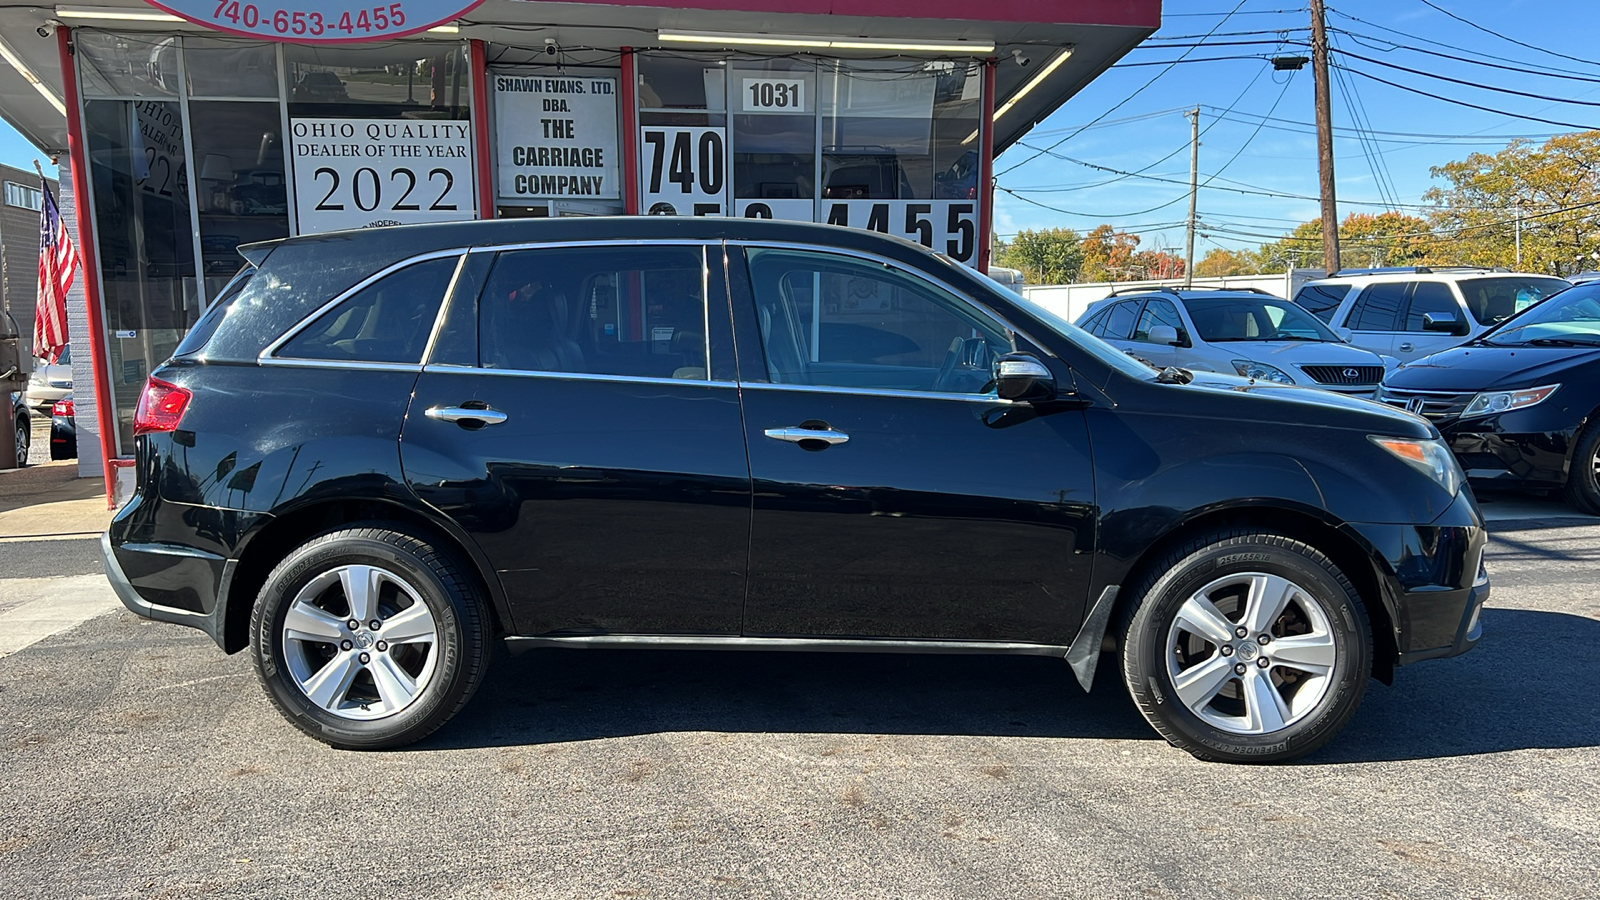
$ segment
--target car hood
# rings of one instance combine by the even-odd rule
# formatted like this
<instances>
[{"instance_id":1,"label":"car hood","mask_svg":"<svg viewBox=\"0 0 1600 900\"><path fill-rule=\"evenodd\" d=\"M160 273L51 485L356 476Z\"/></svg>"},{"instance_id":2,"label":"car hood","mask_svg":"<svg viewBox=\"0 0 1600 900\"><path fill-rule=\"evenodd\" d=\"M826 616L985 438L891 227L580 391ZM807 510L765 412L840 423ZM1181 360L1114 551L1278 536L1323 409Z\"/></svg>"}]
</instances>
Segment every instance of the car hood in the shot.
<instances>
[{"instance_id":1,"label":"car hood","mask_svg":"<svg viewBox=\"0 0 1600 900\"><path fill-rule=\"evenodd\" d=\"M1400 435L1429 436L1432 428L1425 420L1385 404L1308 386L1285 385L1218 373L1194 371L1194 380L1182 389L1249 396L1251 402L1279 405L1261 408L1260 417L1283 422L1300 422L1310 425L1338 424L1352 427L1353 414L1369 421L1373 430Z\"/></svg>"},{"instance_id":2,"label":"car hood","mask_svg":"<svg viewBox=\"0 0 1600 900\"><path fill-rule=\"evenodd\" d=\"M1215 348L1235 354L1239 357L1270 364L1280 368L1290 365L1383 365L1383 360L1377 353L1346 343L1310 341L1227 341L1211 345Z\"/></svg>"},{"instance_id":3,"label":"car hood","mask_svg":"<svg viewBox=\"0 0 1600 900\"><path fill-rule=\"evenodd\" d=\"M1566 372L1577 367L1600 367L1600 348L1550 347L1497 347L1477 345L1453 348L1404 365L1393 371L1385 380L1385 386L1401 390L1475 391L1531 387L1551 381L1559 381Z\"/></svg>"}]
</instances>

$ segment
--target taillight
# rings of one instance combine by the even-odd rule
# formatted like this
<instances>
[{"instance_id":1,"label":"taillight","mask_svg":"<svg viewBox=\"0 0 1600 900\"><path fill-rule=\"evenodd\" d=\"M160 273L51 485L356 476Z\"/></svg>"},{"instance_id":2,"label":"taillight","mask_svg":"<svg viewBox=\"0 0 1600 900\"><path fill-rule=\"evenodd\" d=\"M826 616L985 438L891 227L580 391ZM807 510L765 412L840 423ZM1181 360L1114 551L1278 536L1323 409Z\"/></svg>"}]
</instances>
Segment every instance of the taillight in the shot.
<instances>
[{"instance_id":1,"label":"taillight","mask_svg":"<svg viewBox=\"0 0 1600 900\"><path fill-rule=\"evenodd\" d=\"M62 399L53 403L51 413L53 417L66 417L70 418L74 416L74 401L71 399Z\"/></svg>"},{"instance_id":2,"label":"taillight","mask_svg":"<svg viewBox=\"0 0 1600 900\"><path fill-rule=\"evenodd\" d=\"M189 390L152 377L147 380L137 405L134 417L133 430L135 435L157 432L170 432L177 428L192 396Z\"/></svg>"}]
</instances>

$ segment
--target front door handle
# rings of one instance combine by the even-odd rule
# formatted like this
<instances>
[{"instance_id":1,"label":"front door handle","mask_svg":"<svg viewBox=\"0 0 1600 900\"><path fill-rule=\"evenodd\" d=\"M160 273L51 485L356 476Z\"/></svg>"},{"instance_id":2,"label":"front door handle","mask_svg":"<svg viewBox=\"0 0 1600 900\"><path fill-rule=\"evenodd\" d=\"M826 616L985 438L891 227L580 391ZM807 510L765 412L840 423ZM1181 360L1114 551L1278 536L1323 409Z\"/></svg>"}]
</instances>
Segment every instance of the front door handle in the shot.
<instances>
[{"instance_id":1,"label":"front door handle","mask_svg":"<svg viewBox=\"0 0 1600 900\"><path fill-rule=\"evenodd\" d=\"M827 446L842 444L849 440L849 436L845 433L828 428L785 427L765 429L764 434L769 438L803 445L807 442L818 442Z\"/></svg>"},{"instance_id":2,"label":"front door handle","mask_svg":"<svg viewBox=\"0 0 1600 900\"><path fill-rule=\"evenodd\" d=\"M474 408L462 406L438 406L429 408L424 412L428 418L460 424L464 427L479 427L504 423L508 418L506 413L488 408L485 404L484 408Z\"/></svg>"},{"instance_id":3,"label":"front door handle","mask_svg":"<svg viewBox=\"0 0 1600 900\"><path fill-rule=\"evenodd\" d=\"M1414 350L1414 346L1412 342L1404 342L1399 345L1398 349L1402 352L1411 352Z\"/></svg>"}]
</instances>

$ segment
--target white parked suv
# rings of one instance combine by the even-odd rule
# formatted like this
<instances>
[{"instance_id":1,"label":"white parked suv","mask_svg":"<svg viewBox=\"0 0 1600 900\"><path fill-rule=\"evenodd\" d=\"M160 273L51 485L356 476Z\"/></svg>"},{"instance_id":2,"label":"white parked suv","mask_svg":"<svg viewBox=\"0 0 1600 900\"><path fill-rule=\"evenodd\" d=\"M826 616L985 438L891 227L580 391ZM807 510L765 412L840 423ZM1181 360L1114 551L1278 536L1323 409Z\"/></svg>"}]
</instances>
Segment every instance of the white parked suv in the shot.
<instances>
[{"instance_id":1,"label":"white parked suv","mask_svg":"<svg viewBox=\"0 0 1600 900\"><path fill-rule=\"evenodd\" d=\"M1080 327L1135 356L1153 364L1326 389L1370 398L1394 361L1346 343L1325 324L1288 300L1254 289L1141 289L1124 294L1116 294L1092 305L1079 320Z\"/></svg>"},{"instance_id":2,"label":"white parked suv","mask_svg":"<svg viewBox=\"0 0 1600 900\"><path fill-rule=\"evenodd\" d=\"M1410 267L1401 269L1347 270L1337 276L1305 282L1292 299L1357 346L1407 362L1462 344L1523 309L1571 286L1567 280L1550 276L1505 272L1473 267Z\"/></svg>"}]
</instances>

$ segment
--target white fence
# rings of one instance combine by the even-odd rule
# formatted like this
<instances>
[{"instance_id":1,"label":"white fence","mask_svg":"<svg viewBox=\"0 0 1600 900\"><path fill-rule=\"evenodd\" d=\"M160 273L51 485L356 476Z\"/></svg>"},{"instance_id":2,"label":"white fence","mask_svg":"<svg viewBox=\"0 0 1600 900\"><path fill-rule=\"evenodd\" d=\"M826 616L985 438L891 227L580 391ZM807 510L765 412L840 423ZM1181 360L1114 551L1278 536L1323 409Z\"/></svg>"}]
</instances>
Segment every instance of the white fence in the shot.
<instances>
[{"instance_id":1,"label":"white fence","mask_svg":"<svg viewBox=\"0 0 1600 900\"><path fill-rule=\"evenodd\" d=\"M1129 282L1028 286L1021 288L1025 297L1076 323L1091 303L1105 298L1114 291L1126 293L1140 288L1181 287L1181 281L1163 280ZM1194 288L1255 288L1286 298L1292 297L1295 290L1304 282L1323 275L1322 269L1293 269L1283 274L1194 278Z\"/></svg>"}]
</instances>

